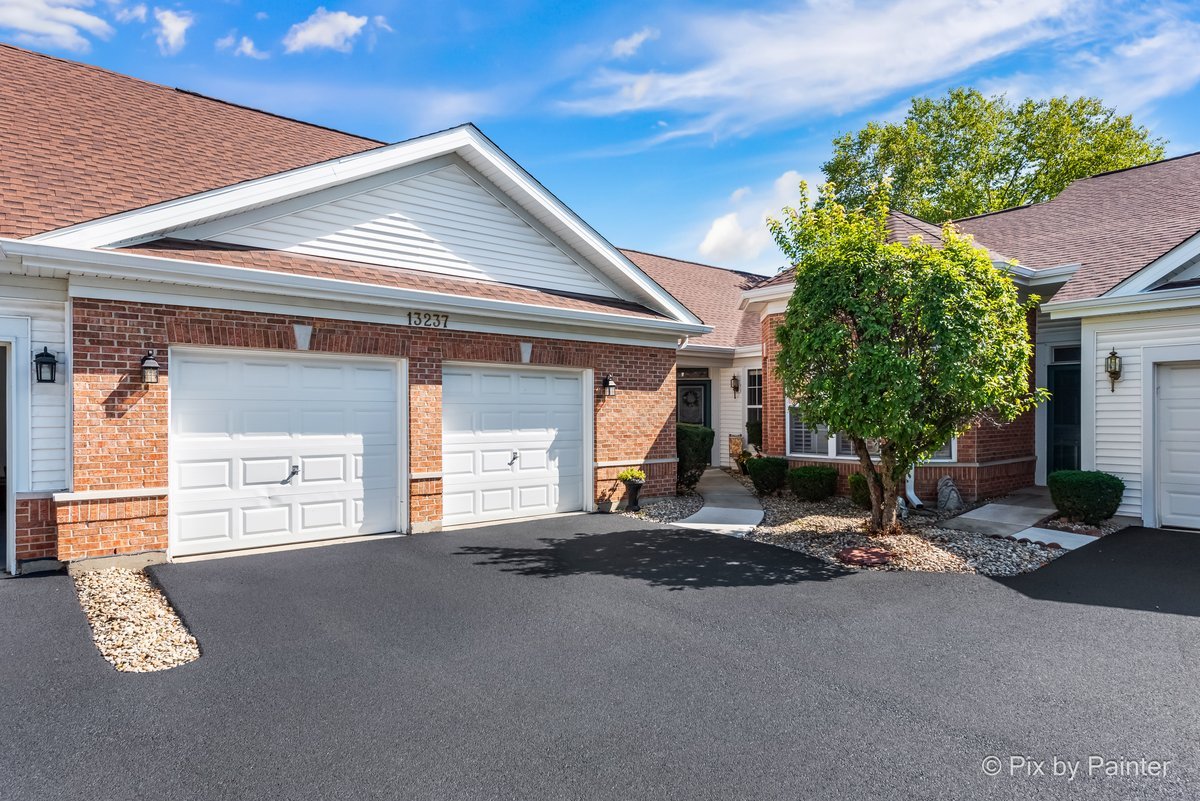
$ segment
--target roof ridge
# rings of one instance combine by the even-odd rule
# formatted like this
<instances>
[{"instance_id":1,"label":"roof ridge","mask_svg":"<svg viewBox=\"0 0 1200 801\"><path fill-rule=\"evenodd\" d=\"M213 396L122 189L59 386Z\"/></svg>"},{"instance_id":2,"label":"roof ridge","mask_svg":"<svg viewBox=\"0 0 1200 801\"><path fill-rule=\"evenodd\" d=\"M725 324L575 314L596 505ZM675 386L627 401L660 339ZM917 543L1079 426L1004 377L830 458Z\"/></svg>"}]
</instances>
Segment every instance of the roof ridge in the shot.
<instances>
[{"instance_id":1,"label":"roof ridge","mask_svg":"<svg viewBox=\"0 0 1200 801\"><path fill-rule=\"evenodd\" d=\"M1200 151L1193 151L1195 152L1186 153L1171 157L1164 158L1154 161L1132 166L1110 170L1083 177L1072 181L1072 184L1093 179L1158 165L1191 157L1200 156Z\"/></svg>"},{"instance_id":2,"label":"roof ridge","mask_svg":"<svg viewBox=\"0 0 1200 801\"><path fill-rule=\"evenodd\" d=\"M759 274L733 268L725 267L698 262L691 260L678 258L661 254L640 250L633 248L619 247L618 249L624 253L627 252L637 253L643 255L711 269L734 273L747 277L758 278L768 278L771 276L763 276Z\"/></svg>"},{"instance_id":3,"label":"roof ridge","mask_svg":"<svg viewBox=\"0 0 1200 801\"><path fill-rule=\"evenodd\" d=\"M225 105L276 118L308 127L329 131L344 136L381 145L389 143L383 141L323 125L206 95L196 91L175 87L112 70L95 64L69 59L35 50L21 47L7 42L0 42L0 48L4 48L25 56L37 57L120 80L139 84L166 92L172 92L192 96L201 100Z\"/></svg>"}]
</instances>

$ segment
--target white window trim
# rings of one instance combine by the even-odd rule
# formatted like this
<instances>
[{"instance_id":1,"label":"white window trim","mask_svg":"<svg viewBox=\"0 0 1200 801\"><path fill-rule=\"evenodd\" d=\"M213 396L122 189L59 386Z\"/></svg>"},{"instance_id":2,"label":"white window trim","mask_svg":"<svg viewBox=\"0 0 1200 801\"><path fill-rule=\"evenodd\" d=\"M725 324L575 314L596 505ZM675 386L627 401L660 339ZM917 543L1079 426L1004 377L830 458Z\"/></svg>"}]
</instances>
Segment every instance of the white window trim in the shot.
<instances>
[{"instance_id":1,"label":"white window trim","mask_svg":"<svg viewBox=\"0 0 1200 801\"><path fill-rule=\"evenodd\" d=\"M787 458L839 462L857 462L859 457L838 454L837 449L838 434L832 434L828 438L826 455L793 452L791 438L791 406L787 406L785 410L785 449ZM951 455L949 459L930 459L917 464L954 464L958 462L958 447L957 436L951 439Z\"/></svg>"},{"instance_id":2,"label":"white window trim","mask_svg":"<svg viewBox=\"0 0 1200 801\"><path fill-rule=\"evenodd\" d=\"M762 380L763 368L746 367L742 377L744 389L743 395L744 399L743 406L743 429L749 421L749 410L753 408L759 409L760 414L759 418L761 422L763 405L762 406L764 386ZM749 394L750 390L749 381L750 374L756 371L759 373L760 382L759 387L759 403L755 405L749 404Z\"/></svg>"}]
</instances>

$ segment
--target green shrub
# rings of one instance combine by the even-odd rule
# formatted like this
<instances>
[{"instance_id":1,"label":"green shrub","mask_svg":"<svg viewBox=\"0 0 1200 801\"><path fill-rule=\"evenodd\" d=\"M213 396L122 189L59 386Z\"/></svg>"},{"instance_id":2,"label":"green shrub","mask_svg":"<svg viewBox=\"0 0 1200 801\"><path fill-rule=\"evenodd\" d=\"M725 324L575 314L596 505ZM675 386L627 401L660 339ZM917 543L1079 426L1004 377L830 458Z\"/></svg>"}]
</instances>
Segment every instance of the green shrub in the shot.
<instances>
[{"instance_id":1,"label":"green shrub","mask_svg":"<svg viewBox=\"0 0 1200 801\"><path fill-rule=\"evenodd\" d=\"M776 457L751 458L747 463L750 478L757 492L762 495L774 493L783 487L787 478L788 464L787 459Z\"/></svg>"},{"instance_id":2,"label":"green shrub","mask_svg":"<svg viewBox=\"0 0 1200 801\"><path fill-rule=\"evenodd\" d=\"M762 445L762 421L748 421L746 425L747 431L747 440L749 444L759 447Z\"/></svg>"},{"instance_id":3,"label":"green shrub","mask_svg":"<svg viewBox=\"0 0 1200 801\"><path fill-rule=\"evenodd\" d=\"M709 463L715 435L713 429L701 425L681 423L677 423L676 427L678 466L677 481L680 486L689 490L695 487Z\"/></svg>"},{"instance_id":4,"label":"green shrub","mask_svg":"<svg viewBox=\"0 0 1200 801\"><path fill-rule=\"evenodd\" d=\"M868 481L865 475L858 473L853 473L848 477L850 496L851 501L862 508L867 510L871 509L872 504Z\"/></svg>"},{"instance_id":5,"label":"green shrub","mask_svg":"<svg viewBox=\"0 0 1200 801\"><path fill-rule=\"evenodd\" d=\"M1124 482L1118 477L1098 471L1061 470L1047 475L1047 485L1053 502L1060 514L1067 518L1095 525L1115 514L1120 504L1125 487Z\"/></svg>"},{"instance_id":6,"label":"green shrub","mask_svg":"<svg viewBox=\"0 0 1200 801\"><path fill-rule=\"evenodd\" d=\"M638 468L626 468L617 475L617 480L623 482L631 482L644 483L646 480L646 473Z\"/></svg>"},{"instance_id":7,"label":"green shrub","mask_svg":"<svg viewBox=\"0 0 1200 801\"><path fill-rule=\"evenodd\" d=\"M793 493L803 500L810 501L824 500L836 492L838 474L835 468L820 466L803 466L788 471L788 483Z\"/></svg>"}]
</instances>

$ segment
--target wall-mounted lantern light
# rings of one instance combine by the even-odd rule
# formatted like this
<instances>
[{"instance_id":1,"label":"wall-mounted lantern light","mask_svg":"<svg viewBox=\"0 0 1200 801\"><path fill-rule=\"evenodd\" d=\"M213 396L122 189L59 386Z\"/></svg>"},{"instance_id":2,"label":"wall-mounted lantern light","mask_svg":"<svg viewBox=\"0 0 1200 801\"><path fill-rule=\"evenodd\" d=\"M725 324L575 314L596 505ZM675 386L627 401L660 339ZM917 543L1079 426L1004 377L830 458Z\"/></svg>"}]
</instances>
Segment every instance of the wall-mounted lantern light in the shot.
<instances>
[{"instance_id":1,"label":"wall-mounted lantern light","mask_svg":"<svg viewBox=\"0 0 1200 801\"><path fill-rule=\"evenodd\" d=\"M735 398L737 398L740 391L740 381L739 376L735 375L730 378L730 386L733 392Z\"/></svg>"},{"instance_id":2,"label":"wall-mounted lantern light","mask_svg":"<svg viewBox=\"0 0 1200 801\"><path fill-rule=\"evenodd\" d=\"M42 352L35 354L34 359L35 375L37 383L55 383L58 362L56 356L48 351L48 347L44 347Z\"/></svg>"},{"instance_id":3,"label":"wall-mounted lantern light","mask_svg":"<svg viewBox=\"0 0 1200 801\"><path fill-rule=\"evenodd\" d=\"M149 350L146 355L141 360L141 371L142 383L149 384L155 384L159 382L159 378L160 366L156 359L154 350Z\"/></svg>"},{"instance_id":4,"label":"wall-mounted lantern light","mask_svg":"<svg viewBox=\"0 0 1200 801\"><path fill-rule=\"evenodd\" d=\"M1115 393L1115 384L1121 378L1122 372L1122 360L1114 348L1105 359L1105 368L1110 380L1110 391Z\"/></svg>"},{"instance_id":5,"label":"wall-mounted lantern light","mask_svg":"<svg viewBox=\"0 0 1200 801\"><path fill-rule=\"evenodd\" d=\"M617 385L612 375L608 373L602 381L603 397L612 397L616 395L617 389Z\"/></svg>"}]
</instances>

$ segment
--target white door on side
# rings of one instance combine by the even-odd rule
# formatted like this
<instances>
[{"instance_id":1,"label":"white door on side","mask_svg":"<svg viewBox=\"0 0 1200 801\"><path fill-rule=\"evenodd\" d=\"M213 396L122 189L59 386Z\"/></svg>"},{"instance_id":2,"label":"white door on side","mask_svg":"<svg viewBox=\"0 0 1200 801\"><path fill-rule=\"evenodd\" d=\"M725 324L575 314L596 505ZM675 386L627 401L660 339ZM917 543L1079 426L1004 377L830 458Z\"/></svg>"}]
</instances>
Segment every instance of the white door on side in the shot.
<instances>
[{"instance_id":1,"label":"white door on side","mask_svg":"<svg viewBox=\"0 0 1200 801\"><path fill-rule=\"evenodd\" d=\"M1200 529L1200 365L1160 365L1157 369L1157 456L1156 471L1158 516L1161 525Z\"/></svg>"},{"instance_id":2,"label":"white door on side","mask_svg":"<svg viewBox=\"0 0 1200 801\"><path fill-rule=\"evenodd\" d=\"M307 541L350 535L395 531L398 521L398 372L393 362L288 354L250 354L233 350L172 350L170 361L170 553L184 555Z\"/></svg>"},{"instance_id":3,"label":"white door on side","mask_svg":"<svg viewBox=\"0 0 1200 801\"><path fill-rule=\"evenodd\" d=\"M443 415L443 522L447 525L492 521L580 510L584 507L583 476L583 382L581 373L523 369L457 367L448 364L443 367L442 403Z\"/></svg>"}]
</instances>

